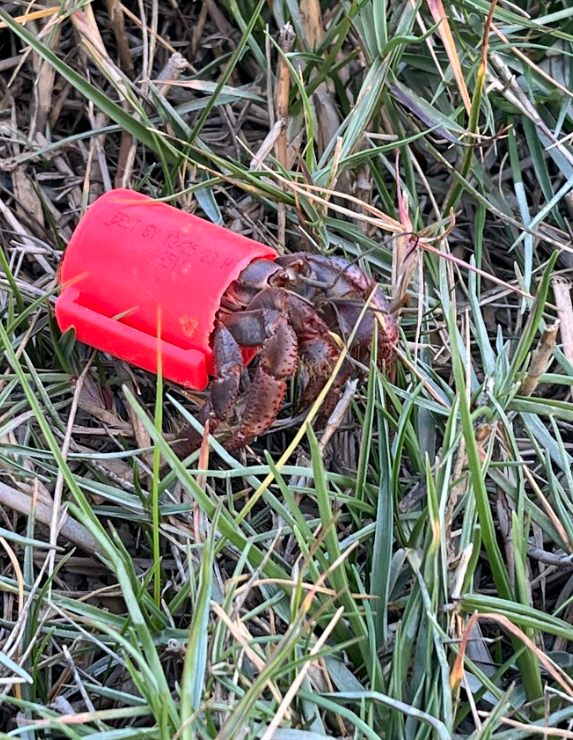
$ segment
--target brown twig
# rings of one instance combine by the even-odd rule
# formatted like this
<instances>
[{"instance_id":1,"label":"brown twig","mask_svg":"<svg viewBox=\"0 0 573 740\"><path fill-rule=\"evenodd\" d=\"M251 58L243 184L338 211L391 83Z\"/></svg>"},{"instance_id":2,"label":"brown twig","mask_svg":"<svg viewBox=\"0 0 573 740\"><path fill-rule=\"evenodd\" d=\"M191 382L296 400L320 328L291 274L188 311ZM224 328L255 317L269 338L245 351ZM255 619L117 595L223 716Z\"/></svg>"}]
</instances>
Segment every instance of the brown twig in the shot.
<instances>
[{"instance_id":1,"label":"brown twig","mask_svg":"<svg viewBox=\"0 0 573 740\"><path fill-rule=\"evenodd\" d=\"M276 158L284 169L288 168L287 155L287 125L289 110L290 80L290 71L284 57L292 50L295 39L294 30L288 22L281 30L279 34L279 45L282 53L279 57L277 67L276 108L276 115L278 120L283 120L286 124L282 127L276 143ZM284 204L279 204L278 211L278 241L282 248L285 242L286 226L286 213Z\"/></svg>"},{"instance_id":2,"label":"brown twig","mask_svg":"<svg viewBox=\"0 0 573 740\"><path fill-rule=\"evenodd\" d=\"M66 517L59 529L59 536L75 545L93 557L97 557L99 550L97 543L87 529L77 521ZM32 498L25 493L0 482L0 504L27 516L31 515L33 509ZM49 527L52 519L52 507L39 500L35 504L35 517L38 522Z\"/></svg>"},{"instance_id":3,"label":"brown twig","mask_svg":"<svg viewBox=\"0 0 573 740\"><path fill-rule=\"evenodd\" d=\"M125 26L125 17L119 0L105 0L106 5L115 39L117 44L119 57L122 69L130 79L134 79L134 67Z\"/></svg>"}]
</instances>

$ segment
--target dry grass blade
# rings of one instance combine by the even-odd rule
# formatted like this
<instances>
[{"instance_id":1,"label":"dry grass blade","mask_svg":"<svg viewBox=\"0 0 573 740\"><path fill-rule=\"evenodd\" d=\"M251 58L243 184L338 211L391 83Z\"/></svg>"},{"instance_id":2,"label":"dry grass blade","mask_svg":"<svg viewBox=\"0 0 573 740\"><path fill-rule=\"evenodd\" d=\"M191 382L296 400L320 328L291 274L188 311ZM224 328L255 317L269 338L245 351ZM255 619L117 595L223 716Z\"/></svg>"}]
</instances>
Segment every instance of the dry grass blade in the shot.
<instances>
[{"instance_id":1,"label":"dry grass blade","mask_svg":"<svg viewBox=\"0 0 573 740\"><path fill-rule=\"evenodd\" d=\"M26 14L14 17L14 21L21 24L24 24L28 22L48 18L58 14L60 11L59 7L54 6L54 7L45 8L37 11L27 12ZM0 29L4 29L8 27L6 23L0 23Z\"/></svg>"},{"instance_id":2,"label":"dry grass blade","mask_svg":"<svg viewBox=\"0 0 573 740\"><path fill-rule=\"evenodd\" d=\"M309 653L309 658L297 675L278 708L275 716L263 734L262 740L271 740L285 717L289 712L289 708L295 697L308 672L311 667L310 657L316 655L326 643L344 612L344 608L340 607L337 611L311 649Z\"/></svg>"},{"instance_id":3,"label":"dry grass blade","mask_svg":"<svg viewBox=\"0 0 573 740\"><path fill-rule=\"evenodd\" d=\"M442 0L427 0L427 4L429 8L435 23L439 24L438 32L446 50L460 93L463 102L468 116L471 114L471 102L462 68L452 32L449 24L448 15L445 10Z\"/></svg>"},{"instance_id":4,"label":"dry grass blade","mask_svg":"<svg viewBox=\"0 0 573 740\"><path fill-rule=\"evenodd\" d=\"M556 322L546 328L532 357L531 363L520 389L520 394L526 396L531 395L536 388L542 375L547 372L552 361L554 348L556 343L556 336L560 326L560 322Z\"/></svg>"},{"instance_id":5,"label":"dry grass blade","mask_svg":"<svg viewBox=\"0 0 573 740\"><path fill-rule=\"evenodd\" d=\"M560 330L562 341L563 352L568 361L573 364L573 304L571 294L572 285L568 279L560 278L555 278L552 283L560 324Z\"/></svg>"},{"instance_id":6,"label":"dry grass blade","mask_svg":"<svg viewBox=\"0 0 573 740\"><path fill-rule=\"evenodd\" d=\"M489 620L498 623L521 640L543 665L545 669L563 689L567 695L573 698L573 680L556 664L518 627L512 623L510 619L498 614L486 613L476 614L469 618L460 646L460 650L450 678L454 687L459 687L464 674L464 662L468 639L476 623Z\"/></svg>"},{"instance_id":7,"label":"dry grass blade","mask_svg":"<svg viewBox=\"0 0 573 740\"><path fill-rule=\"evenodd\" d=\"M70 18L79 36L82 45L94 63L103 70L112 82L115 88L119 91L124 102L133 101L133 97L124 77L110 58L103 40L91 5L86 5L84 9L75 11Z\"/></svg>"}]
</instances>

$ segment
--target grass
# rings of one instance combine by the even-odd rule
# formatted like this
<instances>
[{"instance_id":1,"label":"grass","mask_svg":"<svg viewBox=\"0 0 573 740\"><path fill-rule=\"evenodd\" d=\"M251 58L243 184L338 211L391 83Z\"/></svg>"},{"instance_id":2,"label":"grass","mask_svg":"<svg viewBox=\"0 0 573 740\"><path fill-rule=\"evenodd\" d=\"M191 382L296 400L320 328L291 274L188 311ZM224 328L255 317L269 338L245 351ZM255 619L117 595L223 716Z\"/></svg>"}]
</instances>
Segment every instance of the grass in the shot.
<instances>
[{"instance_id":1,"label":"grass","mask_svg":"<svg viewBox=\"0 0 573 740\"><path fill-rule=\"evenodd\" d=\"M573 176L571 65L573 1L367 0L319 4L318 0L213 0L203 3L105 1L38 5L12 1L0 7L0 347L0 548L0 737L183 740L316 740L324 736L395 740L570 738L573 718L573 511L573 315L569 279L573 252L569 222ZM113 185L133 187L283 250L343 254L377 277L397 307L402 339L394 373L371 371L346 393L347 410L324 430L313 423L318 404L306 418L291 418L295 386L274 429L246 450L232 456L217 443L180 461L171 445L186 424L193 424L203 398L88 349L57 330L53 308L58 260L83 210Z\"/></svg>"}]
</instances>

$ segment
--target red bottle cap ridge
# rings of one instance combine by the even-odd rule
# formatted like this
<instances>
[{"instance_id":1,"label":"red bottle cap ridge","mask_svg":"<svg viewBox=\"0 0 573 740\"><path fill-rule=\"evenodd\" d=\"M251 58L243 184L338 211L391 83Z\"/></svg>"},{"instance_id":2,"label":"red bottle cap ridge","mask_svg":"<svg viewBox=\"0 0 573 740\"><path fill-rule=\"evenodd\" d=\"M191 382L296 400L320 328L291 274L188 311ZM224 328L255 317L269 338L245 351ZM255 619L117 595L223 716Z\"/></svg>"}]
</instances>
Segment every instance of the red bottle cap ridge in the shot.
<instances>
[{"instance_id":1,"label":"red bottle cap ridge","mask_svg":"<svg viewBox=\"0 0 573 740\"><path fill-rule=\"evenodd\" d=\"M157 372L160 349L164 377L181 385L199 390L205 388L213 371L210 337L223 294L249 263L258 258L276 259L277 254L271 248L224 228L133 191L118 188L104 194L90 207L77 226L65 252L59 274L62 291L56 302L57 323L63 332L73 326L79 341L152 372ZM160 315L161 339L158 343L158 319ZM247 360L253 355L252 351L245 355Z\"/></svg>"}]
</instances>

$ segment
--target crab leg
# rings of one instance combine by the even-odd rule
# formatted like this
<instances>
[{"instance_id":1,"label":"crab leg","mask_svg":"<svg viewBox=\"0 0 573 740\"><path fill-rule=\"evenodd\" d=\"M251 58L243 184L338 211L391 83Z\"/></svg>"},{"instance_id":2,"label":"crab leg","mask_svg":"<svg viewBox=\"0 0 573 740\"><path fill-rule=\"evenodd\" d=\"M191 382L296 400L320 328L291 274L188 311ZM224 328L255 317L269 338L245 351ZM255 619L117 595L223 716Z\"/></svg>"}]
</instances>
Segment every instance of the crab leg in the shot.
<instances>
[{"instance_id":1,"label":"crab leg","mask_svg":"<svg viewBox=\"0 0 573 740\"><path fill-rule=\"evenodd\" d=\"M213 353L216 377L209 386L209 397L203 406L198 416L198 421L204 425L209 421L209 429L211 433L216 429L220 421L225 421L229 415L236 401L240 387L241 377L245 369L242 353L237 343L223 323L219 323L213 333ZM188 440L178 445L177 452L180 457L185 457L201 445L201 436L190 427L185 433Z\"/></svg>"},{"instance_id":2,"label":"crab leg","mask_svg":"<svg viewBox=\"0 0 573 740\"><path fill-rule=\"evenodd\" d=\"M244 368L243 357L239 346L226 326L221 323L216 328L213 334L213 353L216 377L210 384L210 404L217 418L222 421L228 417L236 401L239 392L241 378Z\"/></svg>"}]
</instances>

